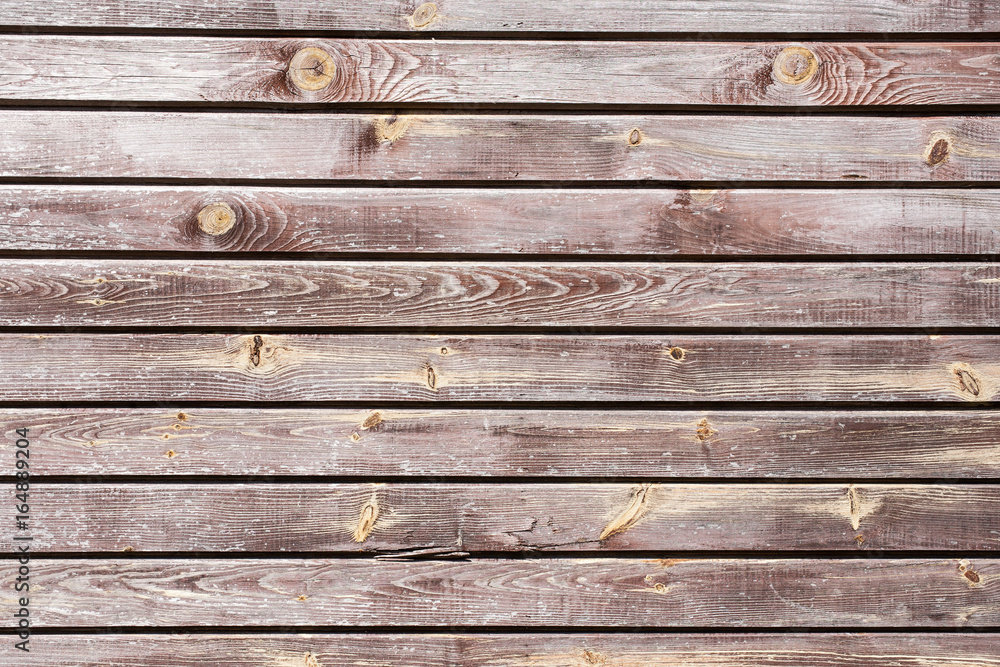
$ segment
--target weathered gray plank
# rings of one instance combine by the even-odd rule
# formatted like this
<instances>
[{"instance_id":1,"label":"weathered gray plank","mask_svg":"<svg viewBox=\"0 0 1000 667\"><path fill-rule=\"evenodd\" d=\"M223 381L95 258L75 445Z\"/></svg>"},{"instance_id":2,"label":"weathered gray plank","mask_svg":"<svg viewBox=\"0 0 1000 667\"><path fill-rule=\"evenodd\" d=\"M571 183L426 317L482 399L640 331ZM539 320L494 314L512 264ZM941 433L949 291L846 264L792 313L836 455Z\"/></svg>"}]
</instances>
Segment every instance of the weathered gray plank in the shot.
<instances>
[{"instance_id":1,"label":"weathered gray plank","mask_svg":"<svg viewBox=\"0 0 1000 667\"><path fill-rule=\"evenodd\" d=\"M6 260L0 268L0 326L149 326L166 328L192 326L327 326L433 327L522 326L710 327L943 327L1000 325L1000 265L971 263L673 264L634 263L412 262L405 263L147 260L24 260Z\"/></svg>"},{"instance_id":2,"label":"weathered gray plank","mask_svg":"<svg viewBox=\"0 0 1000 667\"><path fill-rule=\"evenodd\" d=\"M514 32L549 31L614 32L845 32L980 32L1000 30L1000 19L985 0L844 0L805 3L783 0L763 3L740 0L674 0L670 2L643 2L639 0L572 0L542 5L528 0L508 0L484 4L475 0L436 0L432 2L390 0L330 1L318 0L270 0L263 5L230 0L148 0L139 4L125 0L52 0L44 8L29 0L5 0L3 25L196 29L270 29L295 30Z\"/></svg>"},{"instance_id":3,"label":"weathered gray plank","mask_svg":"<svg viewBox=\"0 0 1000 667\"><path fill-rule=\"evenodd\" d=\"M34 484L30 494L32 550L62 552L405 552L582 551L759 550L1000 550L1000 485L771 484L313 484L216 484L210 485L121 483L117 484ZM15 489L10 484L0 510L4 525L15 525Z\"/></svg>"},{"instance_id":4,"label":"weathered gray plank","mask_svg":"<svg viewBox=\"0 0 1000 667\"><path fill-rule=\"evenodd\" d=\"M275 401L438 401L708 401L731 400L778 401L993 401L1000 391L1000 337L996 336L649 336L491 335L445 336L387 335L55 334L33 335L0 334L0 375L11 380L0 386L0 401L237 401L251 403Z\"/></svg>"},{"instance_id":5,"label":"weathered gray plank","mask_svg":"<svg viewBox=\"0 0 1000 667\"><path fill-rule=\"evenodd\" d=\"M36 627L65 628L76 626L387 626L739 627L744 628L793 627L990 627L1000 624L1000 561L989 559L842 559L710 560L561 559L503 560L381 562L372 559L120 560L31 560L32 614ZM0 562L0 583L10 591L18 566L13 559ZM10 627L15 619L4 618L3 627Z\"/></svg>"},{"instance_id":6,"label":"weathered gray plank","mask_svg":"<svg viewBox=\"0 0 1000 667\"><path fill-rule=\"evenodd\" d=\"M0 409L0 457L12 457L17 428L28 428L31 445L31 470L34 475L241 475L410 477L415 476L514 476L659 479L692 477L741 478L916 478L933 479L1000 478L1000 414L994 411L610 411L468 410L218 409L182 408Z\"/></svg>"},{"instance_id":7,"label":"weathered gray plank","mask_svg":"<svg viewBox=\"0 0 1000 667\"><path fill-rule=\"evenodd\" d=\"M38 110L0 110L0 177L276 179L441 180L611 180L761 180L986 181L1000 179L1000 118L985 116L875 118L826 116L625 115L447 114L406 115L141 112Z\"/></svg>"},{"instance_id":8,"label":"weathered gray plank","mask_svg":"<svg viewBox=\"0 0 1000 667\"><path fill-rule=\"evenodd\" d=\"M775 667L779 665L808 665L812 667L925 667L930 664L952 667L997 667L998 639L995 634L976 633L868 634L826 633L790 634L506 634L309 634L83 635L45 635L32 639L31 652L20 658L22 667L107 667L200 667L208 662L233 667L370 667L374 664L395 667L488 667L532 665L539 667L629 667L639 665L662 667L689 665L701 667Z\"/></svg>"},{"instance_id":9,"label":"weathered gray plank","mask_svg":"<svg viewBox=\"0 0 1000 667\"><path fill-rule=\"evenodd\" d=\"M0 248L22 250L244 251L414 253L530 253L712 255L907 254L994 254L1000 246L1000 192L994 190L921 189L917 190L842 190L504 189L266 188L190 188L99 186L4 186L0 186ZM233 213L227 211L200 224L198 213L224 203Z\"/></svg>"},{"instance_id":10,"label":"weathered gray plank","mask_svg":"<svg viewBox=\"0 0 1000 667\"><path fill-rule=\"evenodd\" d=\"M993 43L714 42L618 42L609 48L608 42L351 40L264 39L0 35L0 99L50 100L193 102L322 102L508 104L826 105L994 104L1000 101L1000 72Z\"/></svg>"}]
</instances>

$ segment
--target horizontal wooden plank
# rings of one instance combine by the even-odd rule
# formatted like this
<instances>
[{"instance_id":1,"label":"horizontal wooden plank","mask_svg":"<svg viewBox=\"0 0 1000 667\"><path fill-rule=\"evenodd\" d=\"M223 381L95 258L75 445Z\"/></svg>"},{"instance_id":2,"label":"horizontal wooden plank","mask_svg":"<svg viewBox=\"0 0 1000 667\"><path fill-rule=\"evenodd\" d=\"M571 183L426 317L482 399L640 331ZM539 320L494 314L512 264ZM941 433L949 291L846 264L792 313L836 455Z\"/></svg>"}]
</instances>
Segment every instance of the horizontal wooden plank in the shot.
<instances>
[{"instance_id":1,"label":"horizontal wooden plank","mask_svg":"<svg viewBox=\"0 0 1000 667\"><path fill-rule=\"evenodd\" d=\"M0 334L0 374L9 380L0 386L0 401L237 401L251 403L275 401L630 401L904 401L981 402L994 400L1000 391L1000 336L672 336L472 335L468 336L261 334L232 335L212 334Z\"/></svg>"},{"instance_id":2,"label":"horizontal wooden plank","mask_svg":"<svg viewBox=\"0 0 1000 667\"><path fill-rule=\"evenodd\" d=\"M816 190L533 189L239 188L189 188L102 186L0 186L0 248L13 250L358 252L388 254L422 252L453 253L553 253L637 255L994 254L1000 245L1000 192L990 189Z\"/></svg>"},{"instance_id":3,"label":"horizontal wooden plank","mask_svg":"<svg viewBox=\"0 0 1000 667\"><path fill-rule=\"evenodd\" d=\"M845 633L773 634L658 634L654 633L572 634L320 634L304 634L231 634L44 635L31 640L31 652L20 658L22 667L50 667L56 664L75 667L198 667L224 658L226 667L261 667L275 665L283 667L369 667L373 664L395 667L496 667L500 665L534 665L538 667L572 667L649 665L659 667L690 665L702 667L773 667L777 665L809 665L813 667L925 667L929 664L969 667L996 667L997 638L993 633L933 633L849 634Z\"/></svg>"},{"instance_id":4,"label":"horizontal wooden plank","mask_svg":"<svg viewBox=\"0 0 1000 667\"><path fill-rule=\"evenodd\" d=\"M210 113L134 111L88 111L0 109L0 177L268 179L461 180L537 181L718 180L753 181L986 181L1000 179L1000 119L988 116L920 117L662 115L426 114L403 115L339 114Z\"/></svg>"},{"instance_id":5,"label":"horizontal wooden plank","mask_svg":"<svg viewBox=\"0 0 1000 667\"><path fill-rule=\"evenodd\" d=\"M213 29L270 29L293 30L514 32L551 31L614 32L802 32L979 32L1000 30L1000 17L983 1L924 0L916 5L910 0L827 0L812 3L778 0L764 4L742 0L688 0L665 3L636 0L570 0L543 6L528 0L506 0L486 5L475 0L436 0L432 2L385 0L338 1L312 0L270 0L265 8L233 0L149 0L140 4L121 0L52 0L44 9L29 0L5 0L4 26L167 28L172 30Z\"/></svg>"},{"instance_id":6,"label":"horizontal wooden plank","mask_svg":"<svg viewBox=\"0 0 1000 667\"><path fill-rule=\"evenodd\" d=\"M914 478L933 479L1000 478L1000 414L995 411L672 411L404 410L161 408L0 409L0 457L12 457L17 428L29 429L32 475L248 475L386 477L439 476L484 477L507 476L663 479L693 477L728 478L834 478L843 479Z\"/></svg>"},{"instance_id":7,"label":"horizontal wooden plank","mask_svg":"<svg viewBox=\"0 0 1000 667\"><path fill-rule=\"evenodd\" d=\"M6 260L0 268L0 326L143 326L167 328L209 326L436 327L572 326L613 327L943 327L1000 325L1000 266L995 264L831 263L814 264L592 263L320 262L145 260Z\"/></svg>"},{"instance_id":8,"label":"horizontal wooden plank","mask_svg":"<svg viewBox=\"0 0 1000 667\"><path fill-rule=\"evenodd\" d=\"M33 484L30 494L32 550L62 552L463 552L586 551L755 550L1000 550L1000 485L776 484L292 484L118 484ZM15 525L16 491L11 483L0 516L6 525Z\"/></svg>"},{"instance_id":9,"label":"horizontal wooden plank","mask_svg":"<svg viewBox=\"0 0 1000 667\"><path fill-rule=\"evenodd\" d=\"M31 559L31 611L34 628L194 626L369 626L672 627L764 628L773 627L991 627L1000 624L1000 561L993 559L795 559L757 560L701 559L679 560L578 559L381 562L373 559L113 560L51 560ZM14 559L0 562L0 583L11 591L18 566ZM3 627L16 625L16 618L4 618Z\"/></svg>"},{"instance_id":10,"label":"horizontal wooden plank","mask_svg":"<svg viewBox=\"0 0 1000 667\"><path fill-rule=\"evenodd\" d=\"M48 100L190 102L254 102L534 104L789 105L865 105L994 104L1000 101L1000 70L992 43L716 42L658 42L492 41L345 40L264 39L0 35L0 100Z\"/></svg>"}]
</instances>

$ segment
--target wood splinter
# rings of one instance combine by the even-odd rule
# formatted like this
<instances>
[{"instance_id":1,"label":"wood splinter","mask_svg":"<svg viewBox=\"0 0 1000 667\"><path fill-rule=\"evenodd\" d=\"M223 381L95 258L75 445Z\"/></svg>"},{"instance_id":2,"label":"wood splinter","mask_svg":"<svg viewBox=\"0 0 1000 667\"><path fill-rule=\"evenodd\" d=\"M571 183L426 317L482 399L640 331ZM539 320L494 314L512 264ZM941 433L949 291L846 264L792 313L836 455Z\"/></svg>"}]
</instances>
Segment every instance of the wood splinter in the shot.
<instances>
[{"instance_id":1,"label":"wood splinter","mask_svg":"<svg viewBox=\"0 0 1000 667\"><path fill-rule=\"evenodd\" d=\"M356 543L362 543L369 537L380 514L380 509L377 501L377 497L374 493L371 499L361 510L358 523L353 534L353 538Z\"/></svg>"},{"instance_id":2,"label":"wood splinter","mask_svg":"<svg viewBox=\"0 0 1000 667\"><path fill-rule=\"evenodd\" d=\"M649 492L653 485L648 483L644 483L639 488L624 511L615 519L607 525L600 535L599 540L602 541L615 534L626 531L634 525L645 511Z\"/></svg>"}]
</instances>

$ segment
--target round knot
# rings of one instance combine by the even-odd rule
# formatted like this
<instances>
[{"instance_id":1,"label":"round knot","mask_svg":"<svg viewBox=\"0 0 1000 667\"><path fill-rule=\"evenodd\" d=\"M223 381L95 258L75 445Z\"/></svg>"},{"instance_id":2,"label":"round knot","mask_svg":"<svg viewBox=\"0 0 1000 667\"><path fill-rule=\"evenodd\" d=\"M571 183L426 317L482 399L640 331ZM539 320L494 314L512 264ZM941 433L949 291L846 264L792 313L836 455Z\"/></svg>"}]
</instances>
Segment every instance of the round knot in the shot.
<instances>
[{"instance_id":1,"label":"round knot","mask_svg":"<svg viewBox=\"0 0 1000 667\"><path fill-rule=\"evenodd\" d=\"M432 1L419 5L410 17L410 21L413 27L418 28L425 27L433 22L437 15L437 6Z\"/></svg>"},{"instance_id":2,"label":"round knot","mask_svg":"<svg viewBox=\"0 0 1000 667\"><path fill-rule=\"evenodd\" d=\"M232 208L227 204L223 202L208 204L197 213L198 226L205 233L213 236L217 236L223 234L231 229L234 225L236 221L236 214Z\"/></svg>"},{"instance_id":3,"label":"round knot","mask_svg":"<svg viewBox=\"0 0 1000 667\"><path fill-rule=\"evenodd\" d=\"M336 71L336 65L331 55L319 47L305 47L296 52L289 63L288 76L293 85L304 91L318 91L327 87L334 79Z\"/></svg>"},{"instance_id":4,"label":"round knot","mask_svg":"<svg viewBox=\"0 0 1000 667\"><path fill-rule=\"evenodd\" d=\"M933 167L942 164L948 160L952 149L950 137L944 132L937 131L933 132L924 150L924 157L925 161L928 165Z\"/></svg>"},{"instance_id":5,"label":"round knot","mask_svg":"<svg viewBox=\"0 0 1000 667\"><path fill-rule=\"evenodd\" d=\"M799 46L791 46L784 49L777 57L774 62L773 71L777 80L783 83L791 85L798 85L806 82L812 78L818 69L819 62L815 55L809 49Z\"/></svg>"}]
</instances>

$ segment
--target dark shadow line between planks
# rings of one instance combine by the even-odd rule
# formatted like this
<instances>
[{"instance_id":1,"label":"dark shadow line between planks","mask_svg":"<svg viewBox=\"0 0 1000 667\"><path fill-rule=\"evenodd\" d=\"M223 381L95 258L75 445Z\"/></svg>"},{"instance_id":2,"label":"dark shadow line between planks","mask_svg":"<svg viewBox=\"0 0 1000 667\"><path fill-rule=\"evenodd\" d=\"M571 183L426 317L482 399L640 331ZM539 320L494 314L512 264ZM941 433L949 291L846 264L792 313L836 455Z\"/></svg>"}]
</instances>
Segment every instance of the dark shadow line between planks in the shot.
<instances>
[{"instance_id":1,"label":"dark shadow line between planks","mask_svg":"<svg viewBox=\"0 0 1000 667\"><path fill-rule=\"evenodd\" d=\"M70 26L55 24L31 24L1 23L0 34L29 35L40 37L67 35L73 36L189 36L299 38L386 39L416 41L452 40L485 41L579 41L603 42L642 41L752 42L757 41L928 42L992 43L1000 41L1000 31L928 31L924 32L828 31L633 31L629 32L554 30L524 30L512 31L494 30L472 31L448 30L398 30L254 28L212 27L206 28L194 27L172 28L145 26Z\"/></svg>"},{"instance_id":2,"label":"dark shadow line between planks","mask_svg":"<svg viewBox=\"0 0 1000 667\"><path fill-rule=\"evenodd\" d=\"M14 409L161 408L169 410L194 410L200 408L265 409L346 409L369 410L376 406L380 409L467 410L485 409L506 410L523 410L608 411L621 410L668 411L672 410L745 411L827 411L859 409L875 412L902 412L929 410L954 412L967 411L992 411L997 408L991 403L983 401L959 401L947 402L930 400L868 401L741 401L729 400L715 401L695 398L687 401L646 401L624 400L611 401L469 400L336 400L314 401L278 400L192 400L167 397L161 400L130 401L126 400L83 400L59 401L5 400L2 407L8 411Z\"/></svg>"},{"instance_id":3,"label":"dark shadow line between planks","mask_svg":"<svg viewBox=\"0 0 1000 667\"><path fill-rule=\"evenodd\" d=\"M33 335L60 335L73 334L94 336L127 334L142 335L243 335L254 334L343 336L349 335L436 336L472 336L515 337L541 335L586 337L595 336L637 336L662 338L673 336L730 336L734 337L779 336L801 336L818 338L856 336L894 336L947 335L964 336L1000 334L1000 326L908 326L892 327L861 325L830 327L812 325L800 327L726 326L665 326L659 327L637 326L598 326L576 325L534 326L513 325L503 326L419 326L396 325L376 326L340 326L235 325L177 326L166 325L40 325L0 325L0 335L14 334Z\"/></svg>"},{"instance_id":4,"label":"dark shadow line between planks","mask_svg":"<svg viewBox=\"0 0 1000 667\"><path fill-rule=\"evenodd\" d=\"M214 251L194 250L190 251L114 250L6 249L0 246L0 261L8 259L163 261L172 260L230 262L253 260L295 263L328 262L351 262L362 264L426 263L433 262L480 263L559 263L563 264L640 263L668 266L682 266L686 264L753 264L760 263L805 264L836 263L847 265L869 263L890 264L913 263L990 263L1000 261L1000 247L996 253L890 254L689 254L647 254L495 252L487 253L400 252L380 250L323 251Z\"/></svg>"},{"instance_id":5,"label":"dark shadow line between planks","mask_svg":"<svg viewBox=\"0 0 1000 667\"><path fill-rule=\"evenodd\" d=\"M1000 115L1000 103L993 102L952 104L894 105L889 104L851 105L740 105L629 103L576 103L550 102L502 103L480 102L325 102L307 103L268 101L175 101L8 99L0 99L0 110L60 111L135 113L171 112L249 114L271 113L280 114L337 116L392 113L434 116L469 115L545 115L552 116L575 115L600 116L671 115L693 116L714 115L738 115L744 117L830 117L917 118L971 115L989 117Z\"/></svg>"},{"instance_id":6,"label":"dark shadow line between planks","mask_svg":"<svg viewBox=\"0 0 1000 667\"><path fill-rule=\"evenodd\" d=\"M838 635L865 634L894 635L966 634L989 635L1000 633L1000 626L961 627L945 626L891 626L881 627L859 626L804 626L782 627L758 626L689 627L605 626L462 626L458 625L418 626L367 625L363 626L304 626L257 625L251 626L93 626L59 627L32 626L31 635L49 636L72 635L172 635L180 634L201 635L274 635L297 634L324 635L366 635L389 634L412 635L448 635L460 633L470 635L498 635L502 634L525 635L586 635L653 634L666 636L696 634L784 635L789 634L829 634ZM13 628L1 628L0 636L13 636L17 630Z\"/></svg>"},{"instance_id":7,"label":"dark shadow line between planks","mask_svg":"<svg viewBox=\"0 0 1000 667\"><path fill-rule=\"evenodd\" d=\"M109 177L31 176L27 177L0 177L0 185L52 186L57 185L84 186L128 186L141 187L168 186L203 187L314 188L386 188L423 190L430 189L521 189L630 190L653 189L722 189L845 190L889 189L906 190L943 189L968 189L991 190L1000 189L1000 180L972 181L963 180L947 181L934 180L908 181L853 179L831 180L761 180L751 181L734 179L688 180L679 179L585 180L533 180L475 179L438 180L320 179L224 178Z\"/></svg>"},{"instance_id":8,"label":"dark shadow line between planks","mask_svg":"<svg viewBox=\"0 0 1000 667\"><path fill-rule=\"evenodd\" d=\"M587 549L564 551L555 550L481 551L465 552L456 548L455 552L426 553L420 544L410 549L401 550L335 551L222 551L216 552L194 551L110 551L67 552L32 549L31 556L33 560L130 561L159 560L230 561L263 560L267 561L320 559L335 561L369 561L375 564L402 562L469 562L481 560L507 561L540 560L585 560L597 558L610 561L670 559L691 560L795 561L808 560L855 561L870 560L917 560L994 559L1000 555L1000 550L927 549L869 550L780 550L640 550L630 551ZM0 553L0 563L14 561L21 557L16 553Z\"/></svg>"},{"instance_id":9,"label":"dark shadow line between planks","mask_svg":"<svg viewBox=\"0 0 1000 667\"><path fill-rule=\"evenodd\" d=\"M842 485L855 484L889 486L988 486L1000 484L1000 477L870 477L866 476L798 477L794 476L750 477L623 475L606 476L585 474L550 476L478 475L404 475L382 474L360 475L218 474L98 474L54 475L33 473L30 479L32 484L73 485L82 486L108 484L144 484L162 486L190 486L255 485L356 484L379 483L414 486L430 486L444 484L463 484L485 486L571 485L628 484L650 483L666 485L739 486ZM19 481L11 474L0 475L0 484Z\"/></svg>"},{"instance_id":10,"label":"dark shadow line between planks","mask_svg":"<svg viewBox=\"0 0 1000 667\"><path fill-rule=\"evenodd\" d=\"M805 626L779 627L761 626L719 627L575 626L462 626L458 625L418 626L367 625L363 626L306 626L257 625L251 626L93 626L59 627L32 626L31 634L42 636L79 635L161 635L181 634L202 635L283 635L288 634L365 635L388 634L415 635L449 635L458 633L472 635L493 635L506 634L521 635L652 634L668 636L676 635L699 634L782 635L789 634L831 634L847 636L851 634L875 634L884 635L975 634L991 635L1000 633L1000 626L961 627L945 626L891 626L881 627L859 626ZM12 636L18 631L13 628L0 628L0 636Z\"/></svg>"}]
</instances>

